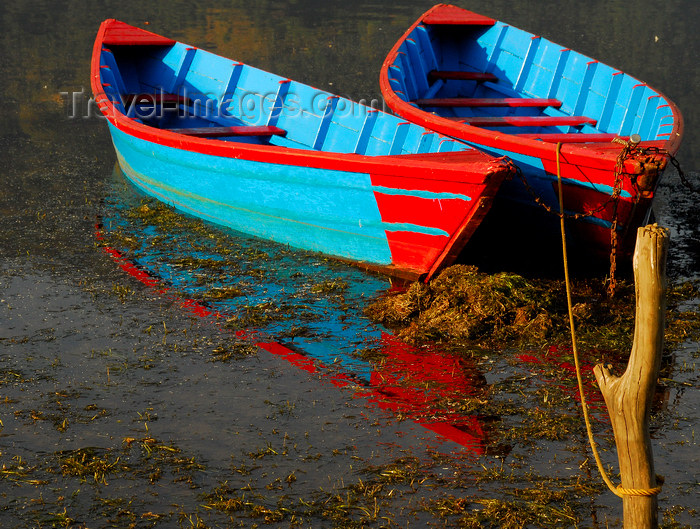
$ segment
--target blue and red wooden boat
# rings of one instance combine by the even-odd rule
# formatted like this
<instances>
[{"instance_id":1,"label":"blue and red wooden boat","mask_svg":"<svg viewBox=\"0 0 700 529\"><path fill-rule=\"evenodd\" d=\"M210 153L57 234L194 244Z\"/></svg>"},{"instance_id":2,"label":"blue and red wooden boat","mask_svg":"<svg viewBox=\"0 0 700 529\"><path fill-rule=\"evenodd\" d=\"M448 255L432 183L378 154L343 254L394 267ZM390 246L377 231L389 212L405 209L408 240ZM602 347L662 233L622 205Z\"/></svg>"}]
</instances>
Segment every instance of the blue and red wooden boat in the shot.
<instances>
[{"instance_id":1,"label":"blue and red wooden boat","mask_svg":"<svg viewBox=\"0 0 700 529\"><path fill-rule=\"evenodd\" d=\"M522 220L533 214L537 199L547 208L559 211L558 174L562 175L564 211L577 219L568 226L571 237L586 254L610 254L611 243L622 242L629 253L638 226L647 221L654 193L665 166L680 146L683 128L681 115L675 104L658 91L627 74L553 42L495 20L452 5L439 4L427 11L406 31L386 57L380 76L381 91L389 107L397 114L417 124L464 141L493 156L509 155L522 171L523 179L514 179L502 187L493 210L509 226L528 224Z\"/></svg>"},{"instance_id":2,"label":"blue and red wooden boat","mask_svg":"<svg viewBox=\"0 0 700 529\"><path fill-rule=\"evenodd\" d=\"M455 259L488 210L503 180L515 172L511 161L487 156L467 145L385 113L311 87L111 19L101 24L94 46L91 69L92 87L97 104L107 119L120 166L128 178L142 190L183 211L248 234L351 261L398 276L427 279Z\"/></svg>"}]
</instances>

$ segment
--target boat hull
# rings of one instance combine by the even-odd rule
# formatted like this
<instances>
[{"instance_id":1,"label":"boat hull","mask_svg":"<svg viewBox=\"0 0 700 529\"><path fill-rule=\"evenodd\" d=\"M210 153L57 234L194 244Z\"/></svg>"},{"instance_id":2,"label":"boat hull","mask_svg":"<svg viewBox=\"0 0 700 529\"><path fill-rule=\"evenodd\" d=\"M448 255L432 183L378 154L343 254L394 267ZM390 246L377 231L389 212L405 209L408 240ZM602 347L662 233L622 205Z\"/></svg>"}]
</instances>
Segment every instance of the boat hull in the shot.
<instances>
[{"instance_id":1,"label":"boat hull","mask_svg":"<svg viewBox=\"0 0 700 529\"><path fill-rule=\"evenodd\" d=\"M122 171L141 190L187 213L241 232L314 251L327 253L346 258L386 265L391 265L391 253L373 192L370 175L366 174L273 164L232 158L223 158L171 148L131 137L111 127L112 137Z\"/></svg>"},{"instance_id":2,"label":"boat hull","mask_svg":"<svg viewBox=\"0 0 700 529\"><path fill-rule=\"evenodd\" d=\"M101 26L93 53L93 88L99 108L107 118L118 161L125 175L141 190L184 212L236 230L297 248L321 253L405 278L426 280L454 261L487 212L501 183L515 172L509 160L491 158L465 144L368 107L159 36L110 19ZM245 106L253 98L258 105ZM146 96L133 93L150 90Z\"/></svg>"},{"instance_id":3,"label":"boat hull","mask_svg":"<svg viewBox=\"0 0 700 529\"><path fill-rule=\"evenodd\" d=\"M461 140L493 156L509 156L520 169L522 177L504 184L496 200L559 213L559 176L562 180L565 212L573 221L568 225L572 242L596 257L611 255L611 239L622 253L630 256L636 226L648 217L656 187L669 158L678 151L682 135L682 118L676 106L658 91L624 73L540 37L455 6L437 5L421 16L396 43L385 60L380 75L381 92L391 110L417 124ZM640 144L626 142L634 133L642 140ZM521 217L508 219L514 224L523 222ZM552 223L559 222L552 214Z\"/></svg>"}]
</instances>

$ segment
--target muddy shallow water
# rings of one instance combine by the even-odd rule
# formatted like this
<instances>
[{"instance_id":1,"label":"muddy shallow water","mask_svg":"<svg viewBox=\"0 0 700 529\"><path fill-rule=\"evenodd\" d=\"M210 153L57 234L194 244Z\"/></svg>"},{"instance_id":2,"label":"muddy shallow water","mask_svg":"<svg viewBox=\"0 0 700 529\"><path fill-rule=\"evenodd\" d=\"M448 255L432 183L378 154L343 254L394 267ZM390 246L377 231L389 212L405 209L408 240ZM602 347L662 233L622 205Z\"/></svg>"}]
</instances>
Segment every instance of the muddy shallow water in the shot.
<instances>
[{"instance_id":1,"label":"muddy shallow water","mask_svg":"<svg viewBox=\"0 0 700 529\"><path fill-rule=\"evenodd\" d=\"M87 91L91 42L101 19L115 17L229 56L360 100L378 98L377 74L381 59L405 27L431 4L415 1L389 7L373 3L263 2L253 11L243 2L209 4L199 9L176 1L165 7L122 1L95 5L16 2L1 8L3 33L1 138L0 245L0 522L3 527L427 527L621 527L621 502L603 488L588 450L566 350L411 349L363 316L364 305L392 286L387 279L312 255L248 238L160 210L131 188L119 171L104 122L89 114ZM644 78L678 103L685 116L687 135L678 160L699 188L697 85L692 78L699 45L691 22L699 7L691 0L630 8L621 2L606 2L604 11L581 19L579 2L556 2L566 21L547 22L548 3L473 2L467 7L539 33ZM656 471L667 479L658 503L663 527L692 527L698 525L698 342L690 340L667 353L652 422ZM659 190L656 219L671 230L670 281L700 280L700 247L697 199L671 171ZM617 468L609 423L589 382L597 439L612 473ZM586 375L599 356L585 352ZM698 311L698 300L690 299L682 309Z\"/></svg>"}]
</instances>

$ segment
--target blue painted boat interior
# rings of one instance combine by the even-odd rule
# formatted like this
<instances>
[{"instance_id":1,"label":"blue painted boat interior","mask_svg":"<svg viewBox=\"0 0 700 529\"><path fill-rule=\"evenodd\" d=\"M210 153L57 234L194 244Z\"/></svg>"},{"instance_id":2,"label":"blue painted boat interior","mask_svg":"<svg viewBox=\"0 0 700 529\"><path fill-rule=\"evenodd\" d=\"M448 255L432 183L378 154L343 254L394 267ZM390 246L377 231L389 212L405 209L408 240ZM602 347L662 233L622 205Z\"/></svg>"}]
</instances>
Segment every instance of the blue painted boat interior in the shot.
<instances>
[{"instance_id":1,"label":"blue painted boat interior","mask_svg":"<svg viewBox=\"0 0 700 529\"><path fill-rule=\"evenodd\" d=\"M452 140L391 115L329 93L180 43L170 46L112 46L103 49L101 56L101 72L106 94L114 101L118 110L147 124L161 129L242 126L276 126L284 130L286 135L231 136L216 139L338 153L356 153L372 156L442 152L470 149L465 144ZM178 94L188 102L171 108L151 103L127 103L126 94Z\"/></svg>"},{"instance_id":2,"label":"blue painted boat interior","mask_svg":"<svg viewBox=\"0 0 700 529\"><path fill-rule=\"evenodd\" d=\"M419 99L460 98L552 98L561 101L561 107L518 107L420 106L425 110L445 117L504 116L586 116L596 123L576 126L558 126L488 127L492 129L521 134L577 132L587 134L605 133L626 136L639 133L642 140L665 140L669 138L674 118L669 103L661 94L629 75L548 40L497 21L493 26L465 25L418 25L403 43L397 58L389 70L389 79L393 89L404 101L413 102ZM430 80L430 71L463 71L492 73L499 79L495 82L448 79Z\"/></svg>"}]
</instances>

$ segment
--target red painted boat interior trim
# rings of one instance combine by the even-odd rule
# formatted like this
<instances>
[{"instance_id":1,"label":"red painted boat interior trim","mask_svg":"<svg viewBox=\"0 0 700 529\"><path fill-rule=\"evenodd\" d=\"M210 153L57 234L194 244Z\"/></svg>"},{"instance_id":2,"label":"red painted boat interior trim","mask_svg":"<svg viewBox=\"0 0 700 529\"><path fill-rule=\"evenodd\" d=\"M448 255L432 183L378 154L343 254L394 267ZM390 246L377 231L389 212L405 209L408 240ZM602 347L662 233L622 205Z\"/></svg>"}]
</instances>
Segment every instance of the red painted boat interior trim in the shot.
<instances>
[{"instance_id":1,"label":"red painted boat interior trim","mask_svg":"<svg viewBox=\"0 0 700 529\"><path fill-rule=\"evenodd\" d=\"M174 45L176 41L113 19L103 22L104 31L102 41L103 45L154 45L167 46Z\"/></svg>"},{"instance_id":2,"label":"red painted boat interior trim","mask_svg":"<svg viewBox=\"0 0 700 529\"><path fill-rule=\"evenodd\" d=\"M491 26L495 24L496 20L486 16L482 15L451 5L445 4L441 4L436 6L423 17L423 22L427 24L440 25L468 25Z\"/></svg>"}]
</instances>

